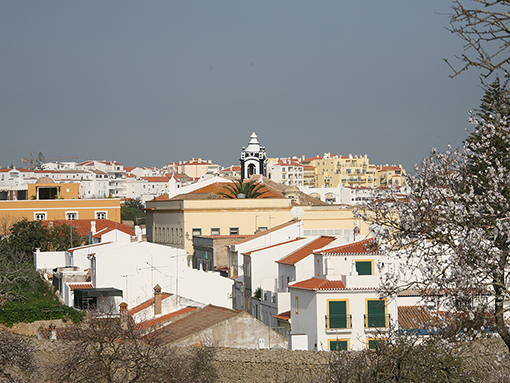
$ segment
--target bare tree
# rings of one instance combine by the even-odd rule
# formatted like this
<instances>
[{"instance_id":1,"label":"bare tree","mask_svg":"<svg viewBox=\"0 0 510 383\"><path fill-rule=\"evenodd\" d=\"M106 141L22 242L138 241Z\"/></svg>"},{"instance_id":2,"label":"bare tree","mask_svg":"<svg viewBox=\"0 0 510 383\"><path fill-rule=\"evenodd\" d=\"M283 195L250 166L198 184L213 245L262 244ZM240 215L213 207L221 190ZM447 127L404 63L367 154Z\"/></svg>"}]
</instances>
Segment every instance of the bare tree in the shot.
<instances>
[{"instance_id":1,"label":"bare tree","mask_svg":"<svg viewBox=\"0 0 510 383\"><path fill-rule=\"evenodd\" d=\"M497 70L501 69L507 72L507 65L510 60L510 1L504 0L454 0L452 8L453 12L449 15L450 19L450 31L460 37L464 43L464 53L455 57L463 63L461 69L456 69L445 59L454 72L453 77L472 67L482 70L482 76L487 77Z\"/></svg>"},{"instance_id":2,"label":"bare tree","mask_svg":"<svg viewBox=\"0 0 510 383\"><path fill-rule=\"evenodd\" d=\"M36 361L34 351L28 341L19 336L14 335L6 331L0 330L0 382L14 382L18 383L35 381L36 377L35 376L38 370Z\"/></svg>"},{"instance_id":3,"label":"bare tree","mask_svg":"<svg viewBox=\"0 0 510 383\"><path fill-rule=\"evenodd\" d=\"M332 352L329 361L329 367L331 375L329 381L340 383L389 382L420 382L424 383L451 382L475 382L486 381L480 373L466 363L459 354L459 350L454 348L448 343L436 336L423 337L411 334L403 334L393 331L389 334L380 334L383 338L375 343L374 349L359 351L346 351Z\"/></svg>"},{"instance_id":4,"label":"bare tree","mask_svg":"<svg viewBox=\"0 0 510 383\"><path fill-rule=\"evenodd\" d=\"M119 316L90 313L84 325L68 326L59 336L64 339L62 360L54 366L51 375L59 382L201 382L215 381L215 373L210 364L211 357L208 351L199 347L196 353L186 359L176 355L172 350L163 344L162 332L152 332L144 336L127 314Z\"/></svg>"}]
</instances>

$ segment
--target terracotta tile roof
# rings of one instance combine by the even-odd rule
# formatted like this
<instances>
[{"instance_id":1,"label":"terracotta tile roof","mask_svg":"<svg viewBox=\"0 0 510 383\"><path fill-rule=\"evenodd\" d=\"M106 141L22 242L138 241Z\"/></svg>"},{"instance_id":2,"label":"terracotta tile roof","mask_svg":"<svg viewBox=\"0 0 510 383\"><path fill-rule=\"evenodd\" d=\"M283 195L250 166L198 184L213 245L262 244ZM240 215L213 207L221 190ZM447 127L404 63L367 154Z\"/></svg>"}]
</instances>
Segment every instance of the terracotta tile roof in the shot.
<instances>
[{"instance_id":1,"label":"terracotta tile roof","mask_svg":"<svg viewBox=\"0 0 510 383\"><path fill-rule=\"evenodd\" d=\"M434 319L426 309L422 306L398 306L398 320L400 329L421 329L429 327L433 324Z\"/></svg>"},{"instance_id":2,"label":"terracotta tile roof","mask_svg":"<svg viewBox=\"0 0 510 383\"><path fill-rule=\"evenodd\" d=\"M151 297L151 298L144 302L136 306L130 310L128 312L131 316L151 306L154 302L154 297ZM169 293L161 293L161 295L162 301L167 298L173 295Z\"/></svg>"},{"instance_id":3,"label":"terracotta tile roof","mask_svg":"<svg viewBox=\"0 0 510 383\"><path fill-rule=\"evenodd\" d=\"M169 195L167 194L164 194L160 195L154 198L152 201L162 201L169 200Z\"/></svg>"},{"instance_id":4,"label":"terracotta tile roof","mask_svg":"<svg viewBox=\"0 0 510 383\"><path fill-rule=\"evenodd\" d=\"M215 194L224 193L229 194L229 190L225 187L231 183L217 182L212 184L211 184L204 187L191 192L189 193L217 193ZM280 193L276 192L270 188L265 186L259 190L264 193L258 198L286 198Z\"/></svg>"},{"instance_id":5,"label":"terracotta tile roof","mask_svg":"<svg viewBox=\"0 0 510 383\"><path fill-rule=\"evenodd\" d=\"M76 289L92 289L93 287L94 286L90 283L68 283L69 286L71 291L73 291Z\"/></svg>"},{"instance_id":6,"label":"terracotta tile roof","mask_svg":"<svg viewBox=\"0 0 510 383\"><path fill-rule=\"evenodd\" d=\"M196 334L210 327L233 317L240 314L240 311L225 308L212 305L209 305L204 308L195 310L191 313L183 318L171 323L164 327L156 331L161 333L162 338L161 338L164 343L172 343L193 334Z\"/></svg>"},{"instance_id":7,"label":"terracotta tile roof","mask_svg":"<svg viewBox=\"0 0 510 383\"><path fill-rule=\"evenodd\" d=\"M287 320L288 322L291 318L291 312L289 311L287 311L273 316L274 318L282 320Z\"/></svg>"},{"instance_id":8,"label":"terracotta tile roof","mask_svg":"<svg viewBox=\"0 0 510 383\"><path fill-rule=\"evenodd\" d=\"M224 172L239 171L237 172L241 171L241 167L238 165L232 165L232 166L225 168L219 171L222 172Z\"/></svg>"},{"instance_id":9,"label":"terracotta tile roof","mask_svg":"<svg viewBox=\"0 0 510 383\"><path fill-rule=\"evenodd\" d=\"M295 264L309 255L315 250L320 249L325 246L332 242L336 239L335 237L325 236L320 237L298 250L275 262L284 264L295 265Z\"/></svg>"},{"instance_id":10,"label":"terracotta tile roof","mask_svg":"<svg viewBox=\"0 0 510 383\"><path fill-rule=\"evenodd\" d=\"M235 245L244 243L257 238L261 237L270 233L269 230L265 230L267 231L262 231L247 237L241 240L231 243ZM292 220L290 221L289 221L271 228L271 232L275 232L276 231L292 225L300 221L298 220Z\"/></svg>"},{"instance_id":11,"label":"terracotta tile roof","mask_svg":"<svg viewBox=\"0 0 510 383\"><path fill-rule=\"evenodd\" d=\"M218 194L210 192L208 193L204 193L192 192L194 193L182 194L178 195L168 200L206 200L220 199L224 199L227 197L224 197ZM168 195L167 198L168 199Z\"/></svg>"},{"instance_id":12,"label":"terracotta tile roof","mask_svg":"<svg viewBox=\"0 0 510 383\"><path fill-rule=\"evenodd\" d=\"M287 286L289 287L308 290L338 290L345 289L344 283L340 280L330 280L324 279L312 278L307 280L296 282Z\"/></svg>"},{"instance_id":13,"label":"terracotta tile roof","mask_svg":"<svg viewBox=\"0 0 510 383\"><path fill-rule=\"evenodd\" d=\"M140 177L143 179L149 182L165 182L165 183L169 181L169 179L170 178L161 176L162 177Z\"/></svg>"},{"instance_id":14,"label":"terracotta tile roof","mask_svg":"<svg viewBox=\"0 0 510 383\"><path fill-rule=\"evenodd\" d=\"M363 240L333 248L320 251L316 254L369 254L377 252L377 248L375 240L372 238L368 238Z\"/></svg>"},{"instance_id":15,"label":"terracotta tile roof","mask_svg":"<svg viewBox=\"0 0 510 383\"><path fill-rule=\"evenodd\" d=\"M144 329L166 321L173 318L189 313L197 309L197 307L186 307L184 308L176 311L159 317L157 318L142 322L138 324L137 324L136 328L139 329Z\"/></svg>"},{"instance_id":16,"label":"terracotta tile roof","mask_svg":"<svg viewBox=\"0 0 510 383\"><path fill-rule=\"evenodd\" d=\"M256 252L257 252L272 248L287 244L294 242L303 240L303 238L297 238L282 242L281 242L271 245L246 252L241 253L245 255L250 255Z\"/></svg>"},{"instance_id":17,"label":"terracotta tile roof","mask_svg":"<svg viewBox=\"0 0 510 383\"><path fill-rule=\"evenodd\" d=\"M70 226L74 226L77 230L80 236L87 236L91 229L91 222L94 221L96 222L96 232L106 228L116 229L126 233L134 237L134 232L130 226L120 223L106 219L80 219L76 220L56 220L52 221L44 220L40 222L44 226L48 226L50 221L55 225L65 224Z\"/></svg>"}]
</instances>

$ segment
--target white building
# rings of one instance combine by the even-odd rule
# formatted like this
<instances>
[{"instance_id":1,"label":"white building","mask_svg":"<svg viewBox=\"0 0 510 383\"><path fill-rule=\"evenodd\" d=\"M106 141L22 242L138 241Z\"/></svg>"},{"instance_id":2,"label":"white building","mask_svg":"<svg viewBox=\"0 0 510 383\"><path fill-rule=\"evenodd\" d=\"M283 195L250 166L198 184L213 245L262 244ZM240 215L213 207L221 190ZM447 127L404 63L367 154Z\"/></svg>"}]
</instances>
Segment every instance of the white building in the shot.
<instances>
[{"instance_id":1,"label":"white building","mask_svg":"<svg viewBox=\"0 0 510 383\"><path fill-rule=\"evenodd\" d=\"M291 349L325 350L354 349L372 348L377 340L392 326L396 326L398 322L398 312L396 299L390 298L381 299L377 290L380 284L381 275L395 269L395 261L388 256L378 253L374 239L365 239L350 244L319 251L314 253L314 277L305 280L292 283L288 286L291 294L291 333L290 343Z\"/></svg>"},{"instance_id":2,"label":"white building","mask_svg":"<svg viewBox=\"0 0 510 383\"><path fill-rule=\"evenodd\" d=\"M287 185L295 185L301 188L304 184L304 165L300 163L297 159L277 159L277 162L268 162L268 169L269 177L272 181Z\"/></svg>"}]
</instances>

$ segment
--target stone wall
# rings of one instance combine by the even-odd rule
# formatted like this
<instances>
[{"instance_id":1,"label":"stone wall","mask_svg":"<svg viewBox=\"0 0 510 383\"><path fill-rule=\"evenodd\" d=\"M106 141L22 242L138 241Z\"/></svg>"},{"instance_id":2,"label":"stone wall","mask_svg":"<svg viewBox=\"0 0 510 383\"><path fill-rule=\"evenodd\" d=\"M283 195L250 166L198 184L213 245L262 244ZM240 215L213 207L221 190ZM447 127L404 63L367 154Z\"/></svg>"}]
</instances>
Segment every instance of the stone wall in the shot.
<instances>
[{"instance_id":1,"label":"stone wall","mask_svg":"<svg viewBox=\"0 0 510 383\"><path fill-rule=\"evenodd\" d=\"M327 381L328 364L329 352L300 351L282 350L267 350L223 348L217 348L214 355L213 364L218 373L220 382L291 382L295 383L304 382L323 382ZM180 350L186 353L186 348Z\"/></svg>"}]
</instances>

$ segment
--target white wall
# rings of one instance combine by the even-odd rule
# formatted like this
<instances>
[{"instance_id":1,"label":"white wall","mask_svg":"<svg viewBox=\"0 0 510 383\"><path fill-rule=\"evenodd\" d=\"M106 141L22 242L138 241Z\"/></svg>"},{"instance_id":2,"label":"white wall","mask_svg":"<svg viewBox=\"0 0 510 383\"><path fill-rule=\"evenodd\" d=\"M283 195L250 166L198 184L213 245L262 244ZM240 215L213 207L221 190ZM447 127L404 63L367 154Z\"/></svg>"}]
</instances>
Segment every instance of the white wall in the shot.
<instances>
[{"instance_id":1,"label":"white wall","mask_svg":"<svg viewBox=\"0 0 510 383\"><path fill-rule=\"evenodd\" d=\"M49 270L53 269L57 267L61 267L66 266L66 258L65 251L51 252L40 252L40 249L36 249L36 252L34 252L34 261L36 270L42 270L46 269Z\"/></svg>"}]
</instances>

